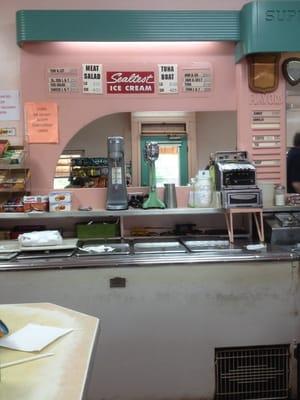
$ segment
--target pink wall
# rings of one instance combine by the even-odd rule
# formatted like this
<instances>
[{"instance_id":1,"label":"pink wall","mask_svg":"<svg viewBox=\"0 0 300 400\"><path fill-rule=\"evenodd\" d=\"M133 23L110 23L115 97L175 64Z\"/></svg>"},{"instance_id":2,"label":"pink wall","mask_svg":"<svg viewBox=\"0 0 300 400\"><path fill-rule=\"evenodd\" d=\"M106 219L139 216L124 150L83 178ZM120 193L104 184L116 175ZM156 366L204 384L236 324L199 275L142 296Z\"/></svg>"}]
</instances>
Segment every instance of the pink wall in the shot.
<instances>
[{"instance_id":1,"label":"pink wall","mask_svg":"<svg viewBox=\"0 0 300 400\"><path fill-rule=\"evenodd\" d=\"M33 193L39 193L51 190L53 186L53 176L56 163L58 158L68 141L84 126L93 120L105 115L118 112L147 111L217 111L232 111L236 109L235 69L234 58L234 45L230 43L151 44L147 47L143 44L112 45L104 44L72 44L68 43L46 44L27 44L22 52L21 74L22 78L22 102L55 101L59 106L59 122L60 140L58 144L30 144L30 156L32 172L31 187ZM110 95L105 94L100 95L74 94L48 94L47 71L49 67L69 66L76 67L81 71L81 63L98 63L103 64L103 75L110 70L148 70L157 72L157 63L174 63L178 64L180 82L182 68L201 66L203 62L208 63L212 66L213 76L213 88L211 93L207 95L180 93L173 95L146 94Z\"/></svg>"},{"instance_id":2,"label":"pink wall","mask_svg":"<svg viewBox=\"0 0 300 400\"><path fill-rule=\"evenodd\" d=\"M238 134L237 143L239 149L247 150L253 161L274 160L279 164L275 166L257 166L257 180L285 183L286 117L285 108L285 84L281 75L278 90L269 94L259 94L251 92L248 87L247 65L245 61L235 65L233 43L181 43L139 44L134 43L120 44L56 43L26 44L22 51L21 63L22 99L23 103L29 101L36 102L53 101L59 105L59 135L60 139L58 144L30 144L30 161L32 173L31 185L32 193L47 193L53 189L53 177L57 159L71 138L84 126L99 117L120 112L149 111L237 111L237 120ZM127 94L107 95L105 89L105 71L153 71L156 75L158 63L173 63L178 65L179 83L179 94L157 94L157 86L154 94ZM79 85L80 92L73 94L53 94L48 92L48 77L47 72L49 67L77 67L79 82L81 78L81 67L82 63L97 63L103 65L103 95L81 94L81 85ZM211 65L213 74L213 89L208 95L183 93L180 84L183 69L200 66L204 63ZM280 111L280 130L254 130L251 126L251 117L252 111ZM77 203L91 206L102 209L105 197L102 190L92 189L76 190ZM255 148L253 144L253 136L280 135L279 147L274 148ZM185 199L180 202L185 206ZM187 196L184 191L182 199Z\"/></svg>"},{"instance_id":3,"label":"pink wall","mask_svg":"<svg viewBox=\"0 0 300 400\"><path fill-rule=\"evenodd\" d=\"M281 183L285 185L286 169L286 131L285 82L280 73L279 84L277 90L273 92L264 94L254 93L249 89L248 84L247 66L245 61L236 66L237 94L238 126L238 140L237 144L239 149L247 150L253 161L266 160L275 160L279 164L275 166L257 166L257 179L261 181L267 181L275 183ZM256 130L251 128L251 116L253 111L279 111L280 115L280 129L274 129ZM253 136L264 136L267 135L280 135L280 142L278 146L274 148L270 147L258 148L253 148Z\"/></svg>"}]
</instances>

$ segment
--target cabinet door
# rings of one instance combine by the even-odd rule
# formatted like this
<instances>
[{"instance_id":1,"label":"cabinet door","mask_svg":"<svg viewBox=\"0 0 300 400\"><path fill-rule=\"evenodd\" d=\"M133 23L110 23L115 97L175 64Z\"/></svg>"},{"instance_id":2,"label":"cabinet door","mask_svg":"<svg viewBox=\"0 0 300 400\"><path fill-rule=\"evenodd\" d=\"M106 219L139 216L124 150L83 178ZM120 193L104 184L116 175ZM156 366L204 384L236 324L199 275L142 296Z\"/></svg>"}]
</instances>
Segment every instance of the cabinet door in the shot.
<instances>
[{"instance_id":1,"label":"cabinet door","mask_svg":"<svg viewBox=\"0 0 300 400\"><path fill-rule=\"evenodd\" d=\"M300 318L297 309L299 295L298 280L298 269L293 267L290 262L250 262L244 263L229 263L121 268L94 268L88 269L0 272L0 303L50 302L99 317L100 321L100 333L87 394L88 400L132 400L149 399L153 400L193 398L213 399L215 379L214 368L214 348L277 344L287 344L300 341Z\"/></svg>"}]
</instances>

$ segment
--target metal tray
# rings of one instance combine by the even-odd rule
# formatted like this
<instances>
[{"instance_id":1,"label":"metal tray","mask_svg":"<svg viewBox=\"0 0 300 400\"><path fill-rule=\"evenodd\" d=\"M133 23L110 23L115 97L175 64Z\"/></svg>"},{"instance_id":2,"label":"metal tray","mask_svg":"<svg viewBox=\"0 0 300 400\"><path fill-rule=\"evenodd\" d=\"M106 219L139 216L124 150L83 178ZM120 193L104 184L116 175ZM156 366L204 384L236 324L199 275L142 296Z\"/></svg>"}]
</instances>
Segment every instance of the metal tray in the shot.
<instances>
[{"instance_id":1,"label":"metal tray","mask_svg":"<svg viewBox=\"0 0 300 400\"><path fill-rule=\"evenodd\" d=\"M116 254L121 255L126 255L130 254L130 247L128 243L108 242L90 242L83 244L79 244L78 247L76 255L80 257L81 256L91 256L112 255ZM93 251L92 247L102 246L104 246L110 247L114 249L111 251L102 251L104 252Z\"/></svg>"},{"instance_id":2,"label":"metal tray","mask_svg":"<svg viewBox=\"0 0 300 400\"><path fill-rule=\"evenodd\" d=\"M188 240L182 240L182 241L189 251L194 252L222 252L227 253L236 252L240 252L243 250L239 248L232 248L230 245L229 241L225 240L210 240L206 241Z\"/></svg>"},{"instance_id":3,"label":"metal tray","mask_svg":"<svg viewBox=\"0 0 300 400\"><path fill-rule=\"evenodd\" d=\"M167 253L183 253L187 252L187 251L184 246L180 243L176 241L170 241L166 242L162 241L157 242L153 241L154 242L140 242L134 243L134 252L135 254L144 253L154 254Z\"/></svg>"},{"instance_id":4,"label":"metal tray","mask_svg":"<svg viewBox=\"0 0 300 400\"><path fill-rule=\"evenodd\" d=\"M50 250L38 251L31 251L21 252L17 257L18 260L26 259L45 258L50 258L69 257L73 255L75 251L75 249L65 249L61 250L54 250L48 251Z\"/></svg>"},{"instance_id":5,"label":"metal tray","mask_svg":"<svg viewBox=\"0 0 300 400\"><path fill-rule=\"evenodd\" d=\"M63 243L61 245L57 245L45 246L47 245L39 246L21 246L18 240L1 240L0 243L0 253L14 252L18 252L22 251L25 252L40 251L44 251L48 250L52 251L69 249L73 249L77 247L78 238L70 238L68 239L63 239Z\"/></svg>"},{"instance_id":6,"label":"metal tray","mask_svg":"<svg viewBox=\"0 0 300 400\"><path fill-rule=\"evenodd\" d=\"M18 255L18 253L16 252L9 252L7 253L0 253L0 262L3 261L7 261L12 259Z\"/></svg>"}]
</instances>

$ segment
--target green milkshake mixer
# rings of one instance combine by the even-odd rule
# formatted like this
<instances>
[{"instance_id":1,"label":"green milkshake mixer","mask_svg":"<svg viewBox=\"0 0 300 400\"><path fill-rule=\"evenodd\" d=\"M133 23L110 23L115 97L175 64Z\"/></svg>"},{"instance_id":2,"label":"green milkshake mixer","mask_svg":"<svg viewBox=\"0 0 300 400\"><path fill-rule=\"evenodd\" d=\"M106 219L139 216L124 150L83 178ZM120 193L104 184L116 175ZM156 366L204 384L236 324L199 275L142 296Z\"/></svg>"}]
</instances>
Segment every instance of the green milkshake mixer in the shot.
<instances>
[{"instance_id":1,"label":"green milkshake mixer","mask_svg":"<svg viewBox=\"0 0 300 400\"><path fill-rule=\"evenodd\" d=\"M165 208L165 204L158 198L156 191L156 179L155 162L158 158L159 154L159 147L158 143L154 142L150 142L145 144L144 153L144 160L148 163L149 167L149 196L144 202L142 207L145 209L152 208L161 208L161 209Z\"/></svg>"}]
</instances>

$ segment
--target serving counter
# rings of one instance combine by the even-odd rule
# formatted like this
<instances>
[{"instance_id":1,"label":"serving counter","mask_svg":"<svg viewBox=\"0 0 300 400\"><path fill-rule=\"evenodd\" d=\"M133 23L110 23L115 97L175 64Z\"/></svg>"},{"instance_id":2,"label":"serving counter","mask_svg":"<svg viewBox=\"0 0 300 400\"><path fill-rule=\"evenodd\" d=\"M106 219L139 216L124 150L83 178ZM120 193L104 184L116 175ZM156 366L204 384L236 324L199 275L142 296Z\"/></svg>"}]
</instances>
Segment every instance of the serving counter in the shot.
<instances>
[{"instance_id":1,"label":"serving counter","mask_svg":"<svg viewBox=\"0 0 300 400\"><path fill-rule=\"evenodd\" d=\"M296 346L300 341L299 249L297 245L287 246L266 245L252 250L247 248L249 241L245 238L230 245L226 251L210 250L168 254L113 254L79 256L75 253L68 257L45 258L4 261L0 262L0 302L7 303L51 302L101 318L101 336L96 351L88 396L88 400L104 400L111 398L118 400L137 400L148 398L152 400L194 398L215 399L215 351L221 348L260 348L271 345L284 345L290 348L289 365L289 384L291 388L291 399L296 399L296 362L293 356ZM175 216L178 210L153 210L164 219L164 211ZM130 214L139 215L133 210L120 212L120 216ZM144 209L140 214L151 216ZM186 210L195 215L197 210ZM76 213L69 218L78 218Z\"/></svg>"},{"instance_id":2,"label":"serving counter","mask_svg":"<svg viewBox=\"0 0 300 400\"><path fill-rule=\"evenodd\" d=\"M41 270L48 269L67 269L90 268L113 268L130 267L157 266L190 265L194 264L200 266L205 263L220 263L224 264L229 263L260 261L297 261L300 257L300 247L294 246L275 246L269 245L257 250L247 250L246 243L241 244L234 246L227 250L213 250L200 251L196 253L190 253L144 254L112 255L108 253L101 255L88 255L84 257L80 257L75 253L73 256L48 258L49 257L29 258L22 260L15 259L8 261L0 261L0 271L26 270L35 269Z\"/></svg>"}]
</instances>

